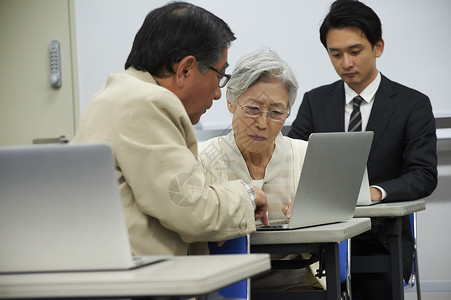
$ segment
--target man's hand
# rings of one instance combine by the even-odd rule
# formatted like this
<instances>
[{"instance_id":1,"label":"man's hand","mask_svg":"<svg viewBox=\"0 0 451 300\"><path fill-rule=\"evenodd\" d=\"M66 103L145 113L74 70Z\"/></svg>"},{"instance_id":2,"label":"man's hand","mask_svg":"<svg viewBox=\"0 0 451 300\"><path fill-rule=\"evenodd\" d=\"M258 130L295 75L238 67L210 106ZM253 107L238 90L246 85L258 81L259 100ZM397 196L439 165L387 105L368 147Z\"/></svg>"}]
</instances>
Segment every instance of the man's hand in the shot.
<instances>
[{"instance_id":1,"label":"man's hand","mask_svg":"<svg viewBox=\"0 0 451 300\"><path fill-rule=\"evenodd\" d=\"M260 219L262 224L266 226L268 226L269 225L267 213L267 198L265 193L260 189L256 187L253 187L255 193L256 199L256 208L254 214L255 220L256 220Z\"/></svg>"},{"instance_id":2,"label":"man's hand","mask_svg":"<svg viewBox=\"0 0 451 300\"><path fill-rule=\"evenodd\" d=\"M374 187L370 187L370 193L372 202L373 201L381 201L382 197L382 193L379 189Z\"/></svg>"}]
</instances>

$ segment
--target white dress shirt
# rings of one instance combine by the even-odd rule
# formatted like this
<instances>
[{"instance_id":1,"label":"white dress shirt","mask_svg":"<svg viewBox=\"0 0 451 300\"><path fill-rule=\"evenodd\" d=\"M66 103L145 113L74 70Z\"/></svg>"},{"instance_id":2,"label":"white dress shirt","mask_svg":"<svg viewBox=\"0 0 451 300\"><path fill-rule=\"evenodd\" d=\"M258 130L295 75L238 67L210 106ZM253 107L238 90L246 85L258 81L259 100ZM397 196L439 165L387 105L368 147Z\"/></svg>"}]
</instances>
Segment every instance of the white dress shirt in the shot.
<instances>
[{"instance_id":1,"label":"white dress shirt","mask_svg":"<svg viewBox=\"0 0 451 300\"><path fill-rule=\"evenodd\" d=\"M363 100L360 106L360 109L362 121L362 131L365 131L367 126L371 111L374 101L376 93L379 87L381 80L381 75L379 71L375 79L359 94L349 87L347 83L344 83L345 93L345 130L348 131L350 117L353 109L353 104L350 102L358 95L360 95L363 99ZM386 191L382 188L373 184L371 187L374 187L380 190L382 194L382 199L386 199L387 195Z\"/></svg>"},{"instance_id":2,"label":"white dress shirt","mask_svg":"<svg viewBox=\"0 0 451 300\"><path fill-rule=\"evenodd\" d=\"M353 90L344 82L345 94L345 102L346 100L345 109L345 130L348 131L349 121L353 109L353 105L351 102L353 98L359 95L364 99L361 104L360 108L362 120L362 131L365 131L368 123L369 118L374 101L375 95L379 87L381 80L381 76L380 72L376 77L360 94L358 94Z\"/></svg>"}]
</instances>

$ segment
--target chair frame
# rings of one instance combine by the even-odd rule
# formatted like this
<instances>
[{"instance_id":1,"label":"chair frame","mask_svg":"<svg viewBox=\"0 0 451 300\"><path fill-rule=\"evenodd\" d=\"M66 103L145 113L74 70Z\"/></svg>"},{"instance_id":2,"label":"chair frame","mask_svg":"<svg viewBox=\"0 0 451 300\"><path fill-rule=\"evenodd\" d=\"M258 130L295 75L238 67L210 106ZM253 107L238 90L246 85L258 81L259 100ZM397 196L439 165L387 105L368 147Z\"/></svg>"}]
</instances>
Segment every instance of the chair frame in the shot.
<instances>
[{"instance_id":1,"label":"chair frame","mask_svg":"<svg viewBox=\"0 0 451 300\"><path fill-rule=\"evenodd\" d=\"M342 287L344 284L345 288L341 294L341 300L350 300L352 299L351 278L351 239L347 239L349 240L343 241L340 243L347 242L347 248L346 246L347 251L346 256L345 266L342 266L343 261L340 261L340 268L345 267L346 267L346 277L343 282L343 278L341 279Z\"/></svg>"},{"instance_id":2,"label":"chair frame","mask_svg":"<svg viewBox=\"0 0 451 300\"><path fill-rule=\"evenodd\" d=\"M408 281L408 282L405 283L404 288L407 289L411 288L416 287L417 299L421 300L421 291L419 273L418 259L417 242L417 213L415 212L410 215L410 217L414 247L413 255L414 257L412 265L412 273Z\"/></svg>"},{"instance_id":3,"label":"chair frame","mask_svg":"<svg viewBox=\"0 0 451 300\"><path fill-rule=\"evenodd\" d=\"M351 239L348 239L348 242L347 246L348 250L347 257L347 269L346 288L347 296L349 300L353 299L352 298L351 285Z\"/></svg>"}]
</instances>

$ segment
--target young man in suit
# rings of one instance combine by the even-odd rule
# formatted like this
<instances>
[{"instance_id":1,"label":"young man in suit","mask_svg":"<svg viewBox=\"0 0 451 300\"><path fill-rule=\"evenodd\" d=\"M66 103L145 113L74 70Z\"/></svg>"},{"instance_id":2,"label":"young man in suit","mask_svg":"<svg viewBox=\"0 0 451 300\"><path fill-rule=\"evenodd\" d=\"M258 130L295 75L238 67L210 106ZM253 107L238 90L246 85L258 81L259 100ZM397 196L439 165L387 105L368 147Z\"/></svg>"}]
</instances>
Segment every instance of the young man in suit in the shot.
<instances>
[{"instance_id":1,"label":"young man in suit","mask_svg":"<svg viewBox=\"0 0 451 300\"><path fill-rule=\"evenodd\" d=\"M374 131L374 137L367 166L370 184L371 200L384 202L412 200L428 196L433 192L437 184L437 167L435 122L430 101L426 95L392 81L380 73L376 66L376 59L382 55L384 48L380 18L372 9L360 2L352 0L338 0L331 5L330 11L320 27L320 39L327 51L334 67L341 80L312 90L305 94L297 116L288 135L290 137L308 140L309 135L314 132L352 131L359 130ZM391 299L391 283L389 274L352 274L353 297L357 299ZM363 255L367 253L386 253L390 249L385 235L383 220L373 219L371 231L355 238L351 242L352 254ZM403 275L407 280L411 273L413 245L408 216L403 219L402 241L403 253ZM353 105L353 99L357 96L362 97Z\"/></svg>"}]
</instances>

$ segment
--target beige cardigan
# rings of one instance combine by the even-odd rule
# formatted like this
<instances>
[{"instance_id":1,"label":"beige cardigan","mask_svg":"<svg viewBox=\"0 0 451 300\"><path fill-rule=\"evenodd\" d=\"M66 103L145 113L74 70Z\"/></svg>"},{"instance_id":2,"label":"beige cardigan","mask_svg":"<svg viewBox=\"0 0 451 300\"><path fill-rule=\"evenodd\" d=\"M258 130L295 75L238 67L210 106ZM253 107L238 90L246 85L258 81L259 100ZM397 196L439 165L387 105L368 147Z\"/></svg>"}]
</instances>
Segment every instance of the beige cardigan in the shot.
<instances>
[{"instance_id":1,"label":"beige cardigan","mask_svg":"<svg viewBox=\"0 0 451 300\"><path fill-rule=\"evenodd\" d=\"M267 194L268 200L268 213L269 219L281 219L285 218L281 210L283 205L289 205L290 201L294 198L299 180L308 142L284 137L280 132L275 141L276 147L269 163L265 171L265 177L259 187ZM232 130L228 135L214 138L204 142L199 143L199 158L206 175L207 182L211 184L232 180L241 179L253 185L260 185L253 181L249 173L245 162L236 144Z\"/></svg>"},{"instance_id":2,"label":"beige cardigan","mask_svg":"<svg viewBox=\"0 0 451 300\"><path fill-rule=\"evenodd\" d=\"M122 200L133 254L138 255L172 254L179 255L206 253L206 241L222 241L255 232L254 210L246 189L240 182L234 181L211 185L207 184L205 176L197 161L197 142L191 122L180 100L170 91L158 85L149 73L130 68L122 73L114 73L109 76L106 84L88 104L81 116L73 143L105 142L111 145L113 150Z\"/></svg>"}]
</instances>

